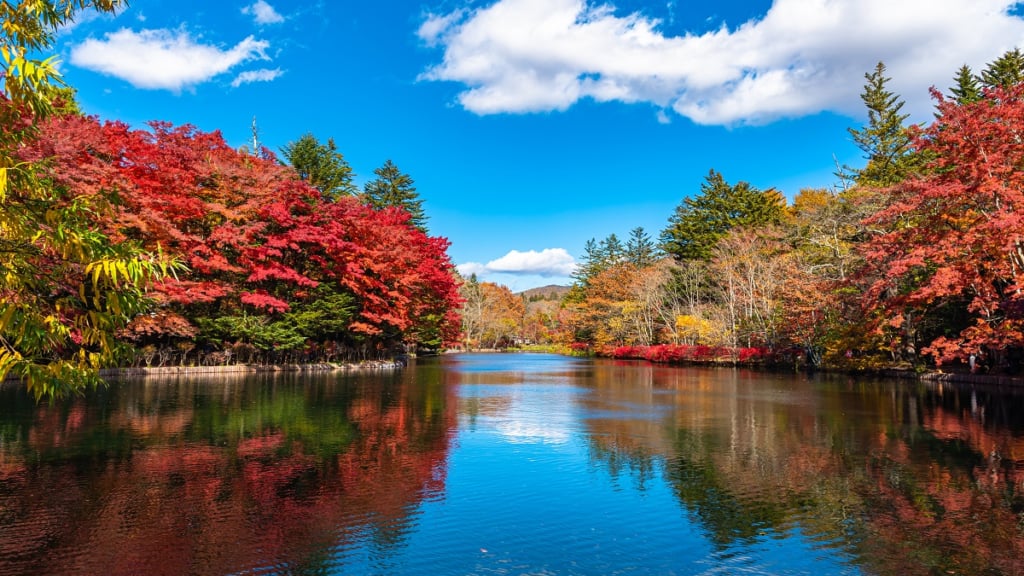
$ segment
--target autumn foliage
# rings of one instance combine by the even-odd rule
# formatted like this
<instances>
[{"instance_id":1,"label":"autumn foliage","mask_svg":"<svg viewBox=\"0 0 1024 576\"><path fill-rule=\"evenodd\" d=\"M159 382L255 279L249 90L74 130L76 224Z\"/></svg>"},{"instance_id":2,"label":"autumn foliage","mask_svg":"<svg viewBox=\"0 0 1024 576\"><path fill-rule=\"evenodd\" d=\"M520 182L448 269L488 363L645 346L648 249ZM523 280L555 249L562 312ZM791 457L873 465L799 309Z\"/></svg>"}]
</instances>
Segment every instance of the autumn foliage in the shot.
<instances>
[{"instance_id":1,"label":"autumn foliage","mask_svg":"<svg viewBox=\"0 0 1024 576\"><path fill-rule=\"evenodd\" d=\"M1008 373L1019 372L1024 351L1024 170L1024 85L990 85L975 99L948 99L935 90L936 118L929 126L901 126L898 97L885 91L881 65L872 78L880 108L893 107L886 123L869 126L874 136L863 141L871 170L854 171L849 188L801 191L783 213L765 216L745 200L751 191L742 184L731 186L714 171L697 199L686 199L662 235L662 246L673 258L641 265L630 260L614 236L589 244L574 285L559 317L562 340L614 358L642 358L659 362L721 361L812 364L859 369L936 365ZM706 220L724 223L710 236L701 226ZM722 205L733 219L721 219Z\"/></svg>"},{"instance_id":2,"label":"autumn foliage","mask_svg":"<svg viewBox=\"0 0 1024 576\"><path fill-rule=\"evenodd\" d=\"M409 222L409 214L398 208L375 209L352 197L327 198L264 150L256 156L230 148L219 133L204 133L192 127L156 122L141 131L119 122L102 123L93 118L67 114L47 122L36 140L23 150L22 159L42 165L50 182L74 197L107 197L114 207L94 223L113 242L137 244L147 251L172 255L187 265L187 270L150 287L155 307L151 314L138 316L121 335L140 347L166 347L195 339L200 348L210 353L249 343L269 359L311 360L322 357L322 350L339 348L360 356L384 354L405 343L436 347L457 338L459 297L445 239L429 236Z\"/></svg>"},{"instance_id":3,"label":"autumn foliage","mask_svg":"<svg viewBox=\"0 0 1024 576\"><path fill-rule=\"evenodd\" d=\"M764 347L747 347L735 349L721 346L695 345L681 345L663 344L652 346L623 346L601 350L602 355L617 359L643 359L658 363L715 362L733 362L752 363L771 358L771 350Z\"/></svg>"},{"instance_id":4,"label":"autumn foliage","mask_svg":"<svg viewBox=\"0 0 1024 576\"><path fill-rule=\"evenodd\" d=\"M892 187L889 206L869 219L870 224L886 231L872 238L867 247L868 271L877 274L864 295L869 309L877 313L879 328L904 328L912 312L920 316L954 308L964 309L963 320L945 323L948 332L932 339L924 350L941 362L959 359L983 349L999 354L1024 343L1024 304L1022 276L1024 272L1024 171L1024 88L1018 86L1010 90L994 89L978 102L957 104L934 92L938 103L938 120L917 135L915 148L932 159L924 174Z\"/></svg>"}]
</instances>

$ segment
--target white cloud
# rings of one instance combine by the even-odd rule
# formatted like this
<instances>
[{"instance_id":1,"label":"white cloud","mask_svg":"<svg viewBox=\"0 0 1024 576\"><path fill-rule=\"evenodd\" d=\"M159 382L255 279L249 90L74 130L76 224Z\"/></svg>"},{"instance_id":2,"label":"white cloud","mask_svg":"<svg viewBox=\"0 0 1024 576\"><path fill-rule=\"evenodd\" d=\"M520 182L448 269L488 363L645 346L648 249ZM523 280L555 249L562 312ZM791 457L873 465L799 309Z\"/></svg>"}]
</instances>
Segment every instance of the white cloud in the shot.
<instances>
[{"instance_id":1,"label":"white cloud","mask_svg":"<svg viewBox=\"0 0 1024 576\"><path fill-rule=\"evenodd\" d=\"M216 46L200 43L183 30L174 31L162 29L135 32L127 28L106 35L104 40L90 39L72 48L70 62L75 65L125 80L137 88L178 91L207 81L245 62L256 59L269 60L265 52L269 45L266 41L257 40L250 36L229 49L223 50Z\"/></svg>"},{"instance_id":2,"label":"white cloud","mask_svg":"<svg viewBox=\"0 0 1024 576\"><path fill-rule=\"evenodd\" d=\"M472 275L485 275L488 271L486 265L478 262L468 262L466 263L457 265L457 269L460 275L464 277L468 277Z\"/></svg>"},{"instance_id":3,"label":"white cloud","mask_svg":"<svg viewBox=\"0 0 1024 576\"><path fill-rule=\"evenodd\" d=\"M435 45L444 33L452 28L465 14L465 10L459 9L449 14L443 15L428 14L418 30L418 36L429 45Z\"/></svg>"},{"instance_id":4,"label":"white cloud","mask_svg":"<svg viewBox=\"0 0 1024 576\"><path fill-rule=\"evenodd\" d=\"M277 12L273 7L264 0L258 0L254 4L242 8L241 13L248 15L252 15L258 24L272 24L284 22L284 17Z\"/></svg>"},{"instance_id":5,"label":"white cloud","mask_svg":"<svg viewBox=\"0 0 1024 576\"><path fill-rule=\"evenodd\" d=\"M568 277L575 271L576 265L572 256L564 248L548 248L539 252L532 250L525 252L511 250L508 254L485 264L470 262L462 264L457 267L460 273L465 277L471 274L484 275L494 273L517 275L534 275L544 277Z\"/></svg>"},{"instance_id":6,"label":"white cloud","mask_svg":"<svg viewBox=\"0 0 1024 576\"><path fill-rule=\"evenodd\" d=\"M921 115L931 110L927 90L932 84L944 89L963 62L978 67L1024 42L1024 19L1009 14L1014 0L775 0L763 17L730 29L725 27L698 35L668 36L660 30L661 22L638 13L621 14L610 4L595 5L585 0L499 0L474 11L428 16L418 32L424 42L444 46L444 59L421 74L421 79L459 82L467 87L458 97L462 107L479 114L564 110L582 99L654 104L703 124L759 123L823 111L858 112L864 76L880 60L886 63L891 88L907 101L907 109Z\"/></svg>"},{"instance_id":7,"label":"white cloud","mask_svg":"<svg viewBox=\"0 0 1024 576\"><path fill-rule=\"evenodd\" d=\"M274 69L262 69L250 71L245 71L239 74L231 83L232 87L238 87L244 84L255 82L268 82L280 77L284 72L279 68Z\"/></svg>"}]
</instances>

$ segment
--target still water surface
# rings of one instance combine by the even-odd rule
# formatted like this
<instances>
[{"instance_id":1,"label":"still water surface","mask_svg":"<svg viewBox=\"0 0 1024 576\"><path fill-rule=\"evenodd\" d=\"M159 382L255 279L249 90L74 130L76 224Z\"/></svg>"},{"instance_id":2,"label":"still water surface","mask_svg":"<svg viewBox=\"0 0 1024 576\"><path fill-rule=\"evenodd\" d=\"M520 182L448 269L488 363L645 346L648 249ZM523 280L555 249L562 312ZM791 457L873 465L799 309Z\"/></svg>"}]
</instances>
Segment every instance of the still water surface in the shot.
<instances>
[{"instance_id":1,"label":"still water surface","mask_svg":"<svg viewBox=\"0 0 1024 576\"><path fill-rule=\"evenodd\" d=\"M749 372L743 370L654 367L643 363L582 360L557 356L479 354L424 360L395 374L234 377L129 382L54 405L37 405L17 388L0 388L0 574L682 574L689 575L748 574L989 574L1024 575L1024 393L1011 391Z\"/></svg>"}]
</instances>

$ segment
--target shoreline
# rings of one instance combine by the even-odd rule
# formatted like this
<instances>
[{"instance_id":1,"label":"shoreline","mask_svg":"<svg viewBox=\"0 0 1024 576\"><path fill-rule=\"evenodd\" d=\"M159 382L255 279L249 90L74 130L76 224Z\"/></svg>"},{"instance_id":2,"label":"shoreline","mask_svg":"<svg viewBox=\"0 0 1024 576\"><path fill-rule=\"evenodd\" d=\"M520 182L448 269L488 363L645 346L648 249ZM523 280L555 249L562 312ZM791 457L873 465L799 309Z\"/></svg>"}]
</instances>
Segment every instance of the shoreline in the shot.
<instances>
[{"instance_id":1,"label":"shoreline","mask_svg":"<svg viewBox=\"0 0 1024 576\"><path fill-rule=\"evenodd\" d=\"M197 366L133 367L100 369L99 374L100 378L114 380L132 378L233 374L241 375L271 373L310 373L343 372L347 373L392 371L403 368L406 364L397 360L388 361L368 361L356 363L273 364L262 365L252 364Z\"/></svg>"},{"instance_id":2,"label":"shoreline","mask_svg":"<svg viewBox=\"0 0 1024 576\"><path fill-rule=\"evenodd\" d=\"M263 373L344 372L348 373L369 372L381 372L401 369L406 366L406 362L399 360L380 360L354 363L271 364L246 364L195 366L129 367L99 369L97 373L101 379L115 380L121 378L181 376L219 374L252 374ZM0 381L0 385L19 383L21 378L9 375Z\"/></svg>"},{"instance_id":3,"label":"shoreline","mask_svg":"<svg viewBox=\"0 0 1024 576\"><path fill-rule=\"evenodd\" d=\"M920 373L908 370L885 370L878 373L882 376L906 380L916 380L924 382L966 384L974 384L992 386L1024 387L1024 377L1018 376L991 374L928 371Z\"/></svg>"},{"instance_id":4,"label":"shoreline","mask_svg":"<svg viewBox=\"0 0 1024 576\"><path fill-rule=\"evenodd\" d=\"M243 364L199 366L130 367L101 369L98 373L103 380L116 380L136 378L155 378L206 375L239 375L281 373L325 373L329 372L368 373L398 370L406 367L406 362L399 360L377 360L351 363L273 364ZM854 370L830 367L819 367L815 371L839 375L884 377L897 380L936 383L964 384L1024 388L1024 376L954 372L927 371L921 372L904 369ZM740 363L708 361L658 362L643 358L620 358L624 360L642 361L654 365L670 366L725 367L742 367L782 373L791 371L759 363ZM448 353L500 352L487 350L449 351ZM18 379L8 377L1 384L17 383ZM534 351L517 350L521 353L529 353Z\"/></svg>"}]
</instances>

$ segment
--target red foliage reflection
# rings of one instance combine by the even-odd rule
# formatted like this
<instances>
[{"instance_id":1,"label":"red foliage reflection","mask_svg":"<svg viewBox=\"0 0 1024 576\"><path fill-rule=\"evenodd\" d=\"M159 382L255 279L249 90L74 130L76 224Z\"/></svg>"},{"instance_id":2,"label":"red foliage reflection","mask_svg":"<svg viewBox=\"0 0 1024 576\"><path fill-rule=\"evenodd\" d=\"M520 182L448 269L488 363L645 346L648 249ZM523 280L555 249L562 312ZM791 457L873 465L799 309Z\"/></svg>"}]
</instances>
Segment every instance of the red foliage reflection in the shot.
<instances>
[{"instance_id":1,"label":"red foliage reflection","mask_svg":"<svg viewBox=\"0 0 1024 576\"><path fill-rule=\"evenodd\" d=\"M332 551L343 549L353 538L370 536L381 546L398 545L411 524L410 515L425 498L443 491L450 430L455 424L454 404L445 388L382 381L364 385L296 383L265 390L266 383L241 384L228 398L190 383L168 383L155 400L143 386L125 386L110 393L116 409L79 400L68 406L40 407L15 439L0 444L0 574L167 574L302 571L331 561Z\"/></svg>"}]
</instances>

